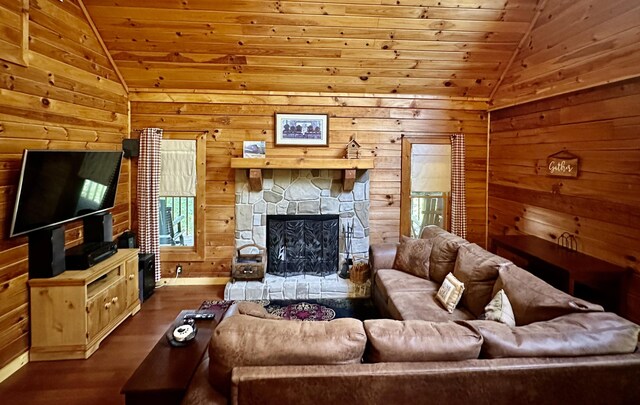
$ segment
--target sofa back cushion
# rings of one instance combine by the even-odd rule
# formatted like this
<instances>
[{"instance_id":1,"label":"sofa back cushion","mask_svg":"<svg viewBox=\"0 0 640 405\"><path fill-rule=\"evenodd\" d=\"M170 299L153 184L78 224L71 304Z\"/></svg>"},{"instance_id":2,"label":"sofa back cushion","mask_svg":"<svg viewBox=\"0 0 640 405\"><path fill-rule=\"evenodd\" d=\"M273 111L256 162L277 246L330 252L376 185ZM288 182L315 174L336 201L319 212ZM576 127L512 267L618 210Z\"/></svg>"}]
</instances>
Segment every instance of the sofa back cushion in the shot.
<instances>
[{"instance_id":1,"label":"sofa back cushion","mask_svg":"<svg viewBox=\"0 0 640 405\"><path fill-rule=\"evenodd\" d=\"M432 247L432 242L427 239L418 239L402 236L401 244L398 247L393 266L393 269L399 270L425 279L429 279L429 272L430 258Z\"/></svg>"},{"instance_id":2,"label":"sofa back cushion","mask_svg":"<svg viewBox=\"0 0 640 405\"><path fill-rule=\"evenodd\" d=\"M459 247L468 243L466 240L448 232L436 226L426 226L421 233L421 238L431 240L432 244L432 248L430 257L429 274L429 278L437 283L441 284L449 273L453 273Z\"/></svg>"},{"instance_id":3,"label":"sofa back cushion","mask_svg":"<svg viewBox=\"0 0 640 405\"><path fill-rule=\"evenodd\" d=\"M352 318L343 318L330 321L309 322L267 319L240 314L222 320L214 331L209 347L210 364L209 369L209 378L211 385L223 392L228 394L232 368L239 366L303 365L331 365L359 363L363 356L366 344L366 336L362 322Z\"/></svg>"},{"instance_id":4,"label":"sofa back cushion","mask_svg":"<svg viewBox=\"0 0 640 405\"><path fill-rule=\"evenodd\" d=\"M525 325L535 322L548 320L571 313L582 312L603 312L603 307L572 296L557 289L535 276L511 263L500 269L498 279L494 286L494 295L498 290L503 289L510 301L515 316L516 326Z\"/></svg>"},{"instance_id":5,"label":"sofa back cushion","mask_svg":"<svg viewBox=\"0 0 640 405\"><path fill-rule=\"evenodd\" d=\"M448 322L435 322L415 320L402 321L386 319L364 320L364 326L368 340L365 359L369 362L416 362L439 361L454 361L478 358L482 344L482 338L478 331L473 326Z\"/></svg>"},{"instance_id":6,"label":"sofa back cushion","mask_svg":"<svg viewBox=\"0 0 640 405\"><path fill-rule=\"evenodd\" d=\"M613 313L600 312L568 314L548 321L533 323L525 326L513 327L494 321L459 321L478 328L484 339L482 350L482 356L486 358L525 357L556 357L598 355L621 354L634 352L638 343L638 336L640 329L637 325Z\"/></svg>"},{"instance_id":7,"label":"sofa back cushion","mask_svg":"<svg viewBox=\"0 0 640 405\"><path fill-rule=\"evenodd\" d=\"M485 307L491 300L494 295L493 292L494 285L498 277L500 268L505 266L510 263L508 260L487 251L476 244L470 243L459 247L458 253L453 273L456 278L465 284L465 291L461 300L461 305L469 310L475 317L479 317L483 312Z\"/></svg>"}]
</instances>

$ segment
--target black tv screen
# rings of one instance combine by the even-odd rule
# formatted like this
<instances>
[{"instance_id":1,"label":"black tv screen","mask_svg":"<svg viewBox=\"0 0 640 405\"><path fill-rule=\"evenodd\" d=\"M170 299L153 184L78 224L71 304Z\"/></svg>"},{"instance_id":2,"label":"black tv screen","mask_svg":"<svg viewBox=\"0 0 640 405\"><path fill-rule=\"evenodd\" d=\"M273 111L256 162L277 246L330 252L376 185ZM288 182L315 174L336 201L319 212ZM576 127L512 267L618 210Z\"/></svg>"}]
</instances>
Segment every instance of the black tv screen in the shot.
<instances>
[{"instance_id":1,"label":"black tv screen","mask_svg":"<svg viewBox=\"0 0 640 405\"><path fill-rule=\"evenodd\" d=\"M114 205L123 152L119 151L71 151L25 150L11 227L10 237L63 224L76 219L111 209Z\"/></svg>"}]
</instances>

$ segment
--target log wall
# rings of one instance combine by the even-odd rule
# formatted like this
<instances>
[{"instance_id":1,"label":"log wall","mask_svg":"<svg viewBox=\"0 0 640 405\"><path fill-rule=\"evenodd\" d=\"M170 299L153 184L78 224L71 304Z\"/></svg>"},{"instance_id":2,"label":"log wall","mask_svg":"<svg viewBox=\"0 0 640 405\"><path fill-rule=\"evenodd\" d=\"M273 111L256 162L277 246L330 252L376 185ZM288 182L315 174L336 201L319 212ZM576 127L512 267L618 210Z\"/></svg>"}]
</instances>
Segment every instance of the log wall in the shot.
<instances>
[{"instance_id":1,"label":"log wall","mask_svg":"<svg viewBox=\"0 0 640 405\"><path fill-rule=\"evenodd\" d=\"M505 73L492 100L497 107L501 107L549 97L638 76L640 75L640 25L640 3L636 0L549 0L528 37L513 62Z\"/></svg>"},{"instance_id":2,"label":"log wall","mask_svg":"<svg viewBox=\"0 0 640 405\"><path fill-rule=\"evenodd\" d=\"M489 180L489 234L530 234L552 241L565 231L577 235L579 251L631 269L632 273L628 287L627 307L630 320L640 321L640 216L638 210L640 200L640 78L626 81L492 112L491 117ZM546 176L546 157L565 148L580 158L579 178L560 178Z\"/></svg>"},{"instance_id":3,"label":"log wall","mask_svg":"<svg viewBox=\"0 0 640 405\"><path fill-rule=\"evenodd\" d=\"M121 140L128 135L128 109L126 92L119 83L97 40L76 1L39 0L31 2L30 17L30 49L26 54L28 67L0 60L0 368L29 349L29 331L27 237L8 238L9 229L21 164L23 149L121 149ZM120 233L129 226L129 162L124 162L114 211L114 233ZM82 242L81 221L66 226L66 243L69 247Z\"/></svg>"},{"instance_id":4,"label":"log wall","mask_svg":"<svg viewBox=\"0 0 640 405\"><path fill-rule=\"evenodd\" d=\"M234 244L235 169L230 169L230 158L242 156L242 140L266 140L268 157L343 157L346 145L353 135L362 146L363 154L375 158L375 169L371 171L371 209L370 213L371 243L399 240L401 158L401 137L424 137L448 135L455 132L464 132L467 138L467 193L469 233L468 238L481 244L485 243L486 183L486 137L487 133L486 104L481 102L444 100L396 96L336 95L309 94L281 95L266 93L220 92L216 93L147 92L131 94L132 127L136 129L153 126L162 127L170 135L170 130L207 130L206 194L205 261L183 264L185 276L229 276ZM274 112L291 113L329 113L329 147L274 147ZM172 277L177 262L163 261L162 266L163 277ZM200 133L194 132L194 139Z\"/></svg>"}]
</instances>

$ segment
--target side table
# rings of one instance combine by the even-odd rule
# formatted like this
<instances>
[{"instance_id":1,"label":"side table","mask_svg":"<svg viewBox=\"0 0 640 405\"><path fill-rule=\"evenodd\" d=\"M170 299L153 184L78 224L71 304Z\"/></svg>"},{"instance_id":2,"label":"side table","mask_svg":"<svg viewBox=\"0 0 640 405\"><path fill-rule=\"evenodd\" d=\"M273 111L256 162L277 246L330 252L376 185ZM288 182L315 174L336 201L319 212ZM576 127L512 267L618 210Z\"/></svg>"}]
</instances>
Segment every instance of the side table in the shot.
<instances>
[{"instance_id":1,"label":"side table","mask_svg":"<svg viewBox=\"0 0 640 405\"><path fill-rule=\"evenodd\" d=\"M185 394L191 380L206 351L213 332L224 312L215 312L215 319L209 320L196 320L197 334L191 343L183 347L173 347L168 341L164 333L155 346L121 389L121 393L125 395L125 405L140 405L147 404L160 405L179 404ZM182 320L186 314L194 313L194 310L181 311L169 330L173 330L174 326Z\"/></svg>"}]
</instances>

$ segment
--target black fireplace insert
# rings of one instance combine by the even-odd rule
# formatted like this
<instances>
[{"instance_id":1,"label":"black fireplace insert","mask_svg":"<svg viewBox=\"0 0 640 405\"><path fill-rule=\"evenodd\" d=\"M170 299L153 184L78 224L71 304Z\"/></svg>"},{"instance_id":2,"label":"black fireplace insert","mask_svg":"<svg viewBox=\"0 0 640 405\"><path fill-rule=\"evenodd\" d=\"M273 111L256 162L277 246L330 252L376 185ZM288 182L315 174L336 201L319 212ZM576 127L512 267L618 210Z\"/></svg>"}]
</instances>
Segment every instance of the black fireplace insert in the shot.
<instances>
[{"instance_id":1,"label":"black fireplace insert","mask_svg":"<svg viewBox=\"0 0 640 405\"><path fill-rule=\"evenodd\" d=\"M274 275L283 276L307 275L324 276L336 274L338 267L339 245L339 215L267 215L267 272Z\"/></svg>"}]
</instances>

